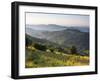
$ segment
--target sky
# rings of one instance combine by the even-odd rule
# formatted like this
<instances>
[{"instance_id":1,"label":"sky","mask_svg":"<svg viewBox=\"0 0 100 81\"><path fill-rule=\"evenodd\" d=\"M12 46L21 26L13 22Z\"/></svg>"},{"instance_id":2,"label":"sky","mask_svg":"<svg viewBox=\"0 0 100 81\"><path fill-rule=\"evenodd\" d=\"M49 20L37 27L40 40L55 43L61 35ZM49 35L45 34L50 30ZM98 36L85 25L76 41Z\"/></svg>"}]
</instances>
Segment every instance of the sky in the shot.
<instances>
[{"instance_id":1,"label":"sky","mask_svg":"<svg viewBox=\"0 0 100 81\"><path fill-rule=\"evenodd\" d=\"M89 27L89 15L85 15L73 14L57 14L43 13L28 13L27 11L26 16L26 24L32 24L30 25L34 24L32 25L45 24L53 24L65 26L83 26L81 27L85 26L83 27Z\"/></svg>"}]
</instances>

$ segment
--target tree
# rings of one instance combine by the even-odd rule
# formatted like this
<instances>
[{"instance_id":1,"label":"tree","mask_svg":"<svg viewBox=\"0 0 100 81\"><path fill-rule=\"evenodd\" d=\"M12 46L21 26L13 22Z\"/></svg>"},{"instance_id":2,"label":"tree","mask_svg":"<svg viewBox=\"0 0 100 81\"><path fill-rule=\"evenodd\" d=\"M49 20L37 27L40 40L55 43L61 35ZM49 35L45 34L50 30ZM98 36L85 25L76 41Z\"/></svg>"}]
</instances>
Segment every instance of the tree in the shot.
<instances>
[{"instance_id":1,"label":"tree","mask_svg":"<svg viewBox=\"0 0 100 81\"><path fill-rule=\"evenodd\" d=\"M42 44L35 43L34 46L35 48L42 51L46 51L46 49L47 49L45 45L40 45Z\"/></svg>"},{"instance_id":2,"label":"tree","mask_svg":"<svg viewBox=\"0 0 100 81\"><path fill-rule=\"evenodd\" d=\"M70 50L71 52L71 54L77 54L77 48L74 46L72 46Z\"/></svg>"},{"instance_id":3,"label":"tree","mask_svg":"<svg viewBox=\"0 0 100 81\"><path fill-rule=\"evenodd\" d=\"M48 49L52 52L54 52L54 49L52 48Z\"/></svg>"},{"instance_id":4,"label":"tree","mask_svg":"<svg viewBox=\"0 0 100 81\"><path fill-rule=\"evenodd\" d=\"M60 47L58 49L59 52L64 52L64 49Z\"/></svg>"},{"instance_id":5,"label":"tree","mask_svg":"<svg viewBox=\"0 0 100 81\"><path fill-rule=\"evenodd\" d=\"M26 46L28 46L32 44L32 40L30 40L30 39L26 37L26 41L25 42Z\"/></svg>"}]
</instances>

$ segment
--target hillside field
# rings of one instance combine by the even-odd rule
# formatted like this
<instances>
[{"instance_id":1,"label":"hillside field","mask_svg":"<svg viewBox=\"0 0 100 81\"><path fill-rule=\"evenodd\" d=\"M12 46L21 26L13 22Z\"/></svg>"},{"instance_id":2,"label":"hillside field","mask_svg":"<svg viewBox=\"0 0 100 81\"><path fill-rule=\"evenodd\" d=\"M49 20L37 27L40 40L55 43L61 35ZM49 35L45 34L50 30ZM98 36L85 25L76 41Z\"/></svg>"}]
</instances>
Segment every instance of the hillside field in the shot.
<instances>
[{"instance_id":1,"label":"hillside field","mask_svg":"<svg viewBox=\"0 0 100 81\"><path fill-rule=\"evenodd\" d=\"M25 48L26 49L26 53L25 57L26 55L25 62L25 68L31 68L46 67L55 67L60 66L58 67L63 66L80 66L89 65L89 56L84 56L76 54L67 54L60 52L54 51L52 52L48 50L44 51L39 50L34 48L35 47L30 46Z\"/></svg>"}]
</instances>

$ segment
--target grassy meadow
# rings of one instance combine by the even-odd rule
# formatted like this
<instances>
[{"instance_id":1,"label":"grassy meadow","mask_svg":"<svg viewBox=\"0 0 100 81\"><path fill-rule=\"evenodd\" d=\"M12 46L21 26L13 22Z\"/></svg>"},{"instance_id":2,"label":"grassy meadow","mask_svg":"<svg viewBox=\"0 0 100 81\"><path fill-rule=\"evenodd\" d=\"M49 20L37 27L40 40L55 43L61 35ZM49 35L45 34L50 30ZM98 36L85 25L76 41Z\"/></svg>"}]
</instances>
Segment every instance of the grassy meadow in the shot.
<instances>
[{"instance_id":1,"label":"grassy meadow","mask_svg":"<svg viewBox=\"0 0 100 81\"><path fill-rule=\"evenodd\" d=\"M60 52L53 50L53 51L49 49L43 50L37 49L33 46L28 46L24 49L26 49L26 53L25 66L27 68L31 68L46 67L53 67L60 66L58 67L63 66L80 66L89 65L89 56L86 55L82 56L84 55L74 54L68 54L61 52Z\"/></svg>"}]
</instances>

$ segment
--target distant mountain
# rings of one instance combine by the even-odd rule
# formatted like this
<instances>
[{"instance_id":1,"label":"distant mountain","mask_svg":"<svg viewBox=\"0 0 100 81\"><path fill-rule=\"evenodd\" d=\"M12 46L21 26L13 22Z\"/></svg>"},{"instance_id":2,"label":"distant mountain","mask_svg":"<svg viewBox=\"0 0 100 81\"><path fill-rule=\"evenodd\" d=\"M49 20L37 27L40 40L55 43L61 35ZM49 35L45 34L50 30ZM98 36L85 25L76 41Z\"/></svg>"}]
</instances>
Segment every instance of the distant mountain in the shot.
<instances>
[{"instance_id":1,"label":"distant mountain","mask_svg":"<svg viewBox=\"0 0 100 81\"><path fill-rule=\"evenodd\" d=\"M53 42L51 42L45 39L42 39L30 36L31 35L26 34L26 39L30 40L35 43L37 43L43 45L56 47L60 47L61 46Z\"/></svg>"},{"instance_id":2,"label":"distant mountain","mask_svg":"<svg viewBox=\"0 0 100 81\"><path fill-rule=\"evenodd\" d=\"M89 27L69 27L69 29L76 29L82 32L89 32Z\"/></svg>"},{"instance_id":3,"label":"distant mountain","mask_svg":"<svg viewBox=\"0 0 100 81\"><path fill-rule=\"evenodd\" d=\"M26 29L26 34L30 35L31 36L40 40L40 41L43 40L43 41L45 40L53 43L56 44L63 45L61 46L67 47L74 46L72 45L76 46L79 52L82 50L89 50L89 29L85 27L84 29L80 27L67 27L56 25L50 24L52 25L39 25L37 26L36 24L36 27L33 27L33 25L31 26L27 26ZM37 27L39 28L36 28Z\"/></svg>"},{"instance_id":4,"label":"distant mountain","mask_svg":"<svg viewBox=\"0 0 100 81\"><path fill-rule=\"evenodd\" d=\"M45 35L42 33L45 31L35 30L31 28L26 28L26 34L30 35L30 36L42 39L45 39Z\"/></svg>"},{"instance_id":5,"label":"distant mountain","mask_svg":"<svg viewBox=\"0 0 100 81\"><path fill-rule=\"evenodd\" d=\"M26 27L26 28L30 28L34 30L36 30L40 31L38 30L43 31L59 31L67 29L76 29L82 32L89 32L89 27L82 27L78 26L72 27L74 26L68 27L70 26L64 26L53 24L49 24L47 25L43 24L35 25L31 25L27 24Z\"/></svg>"},{"instance_id":6,"label":"distant mountain","mask_svg":"<svg viewBox=\"0 0 100 81\"><path fill-rule=\"evenodd\" d=\"M59 31L67 29L65 26L62 26L54 24L44 25L46 24L33 25L28 25L27 23L26 28L30 28L34 30L36 30L40 31L38 30L43 31Z\"/></svg>"}]
</instances>

